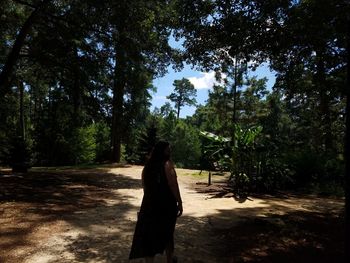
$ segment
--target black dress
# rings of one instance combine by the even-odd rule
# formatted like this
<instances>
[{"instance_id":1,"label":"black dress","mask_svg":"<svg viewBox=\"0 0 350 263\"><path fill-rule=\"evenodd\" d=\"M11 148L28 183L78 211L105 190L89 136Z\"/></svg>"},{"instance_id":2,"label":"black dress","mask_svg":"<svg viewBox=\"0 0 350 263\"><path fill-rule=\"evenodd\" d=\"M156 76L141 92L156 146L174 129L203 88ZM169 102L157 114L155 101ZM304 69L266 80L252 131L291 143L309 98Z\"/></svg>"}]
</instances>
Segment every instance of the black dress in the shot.
<instances>
[{"instance_id":1,"label":"black dress","mask_svg":"<svg viewBox=\"0 0 350 263\"><path fill-rule=\"evenodd\" d=\"M162 254L168 245L173 246L174 244L173 236L177 217L177 205L176 200L169 187L165 173L165 168L164 163L162 164L145 167L143 172L144 180L144 194L140 210L138 214L138 218L135 230L129 259L148 257L152 257L159 253Z\"/></svg>"}]
</instances>

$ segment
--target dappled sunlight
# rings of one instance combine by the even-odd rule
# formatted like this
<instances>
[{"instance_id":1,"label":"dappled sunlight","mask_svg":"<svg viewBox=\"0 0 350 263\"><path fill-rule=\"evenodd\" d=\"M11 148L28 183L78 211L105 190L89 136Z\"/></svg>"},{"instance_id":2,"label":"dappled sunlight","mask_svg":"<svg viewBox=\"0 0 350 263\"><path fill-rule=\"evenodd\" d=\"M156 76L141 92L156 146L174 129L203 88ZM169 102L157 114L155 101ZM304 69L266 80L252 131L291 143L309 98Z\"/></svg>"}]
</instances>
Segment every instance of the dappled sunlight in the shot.
<instances>
[{"instance_id":1,"label":"dappled sunlight","mask_svg":"<svg viewBox=\"0 0 350 263\"><path fill-rule=\"evenodd\" d=\"M195 189L191 189L191 185L187 186L183 185L181 187L181 191L187 193L183 198L184 212L186 215L194 217L201 217L217 215L221 209L226 210L232 212L232 216L235 217L235 209L245 207L264 207L269 206L263 200L257 199L250 199L243 202L236 201L233 197L229 198L210 198L210 196L199 191ZM201 187L206 188L206 185Z\"/></svg>"},{"instance_id":2,"label":"dappled sunlight","mask_svg":"<svg viewBox=\"0 0 350 263\"><path fill-rule=\"evenodd\" d=\"M29 173L25 176L15 176L8 174L0 177L1 200L0 205L0 256L1 262L10 263L24 262L28 263L117 262L127 262L138 212L140 208L143 192L140 179L142 166L129 166L123 168L76 170L66 170L51 172L37 171ZM342 233L342 221L341 212L344 206L344 200L309 196L286 195L277 197L264 195L245 198L238 198L228 192L222 192L222 177L214 178L212 187L202 182L207 178L181 174L187 172L183 169L178 176L183 200L184 212L177 222L175 234L176 252L181 262L203 262L207 263L222 262L256 262L257 258L266 258L266 262L280 262L281 255L288 255L296 262L304 262L297 256L299 251L307 255L310 263L313 258L311 253L318 253L319 262L328 262L321 259L340 256L339 246L342 242L341 236L334 233ZM156 263L165 262L165 255L156 257Z\"/></svg>"},{"instance_id":3,"label":"dappled sunlight","mask_svg":"<svg viewBox=\"0 0 350 263\"><path fill-rule=\"evenodd\" d=\"M38 257L42 259L57 260L57 262L64 262L61 257L64 250L65 259L71 259L65 262L71 262L77 256L75 252L67 250L67 245L79 239L91 237L91 241L100 238L102 247L103 237L110 236L116 242L127 233L130 240L134 225L127 221L128 211L132 210L135 215L138 208L127 201L133 196L118 192L118 188L140 191L140 180L134 180L118 174L110 173L106 170L96 170L69 170L50 172L43 172L39 171L31 172L24 176L15 176L8 174L1 176L0 190L1 195L0 212L2 212L0 233L2 237L0 244L0 258L6 257L7 262L22 262L25 257L27 262L39 262Z\"/></svg>"},{"instance_id":4,"label":"dappled sunlight","mask_svg":"<svg viewBox=\"0 0 350 263\"><path fill-rule=\"evenodd\" d=\"M245 203L240 203L236 201L232 198L233 199L209 199L203 198L203 194L195 195L190 194L187 198L184 198L184 207L186 215L194 217L199 217L215 215L221 212L219 210L225 210L230 211L234 216L235 212L235 209L239 208L256 207L254 208L265 207L270 206L262 200L255 199L250 201L246 201Z\"/></svg>"}]
</instances>

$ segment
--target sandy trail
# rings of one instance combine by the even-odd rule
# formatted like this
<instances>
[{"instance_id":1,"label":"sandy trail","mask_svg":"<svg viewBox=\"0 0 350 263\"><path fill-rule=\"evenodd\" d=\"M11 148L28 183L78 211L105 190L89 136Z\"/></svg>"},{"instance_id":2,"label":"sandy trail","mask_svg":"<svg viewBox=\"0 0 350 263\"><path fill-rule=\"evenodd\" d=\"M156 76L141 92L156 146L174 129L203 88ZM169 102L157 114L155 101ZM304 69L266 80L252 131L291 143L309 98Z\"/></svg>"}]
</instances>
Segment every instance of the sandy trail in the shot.
<instances>
[{"instance_id":1,"label":"sandy trail","mask_svg":"<svg viewBox=\"0 0 350 263\"><path fill-rule=\"evenodd\" d=\"M29 178L7 174L0 176L1 199L0 204L0 263L34 263L115 262L119 263L128 262L128 255L136 222L136 217L142 198L142 193L140 177L142 166L128 166L117 168L108 168L89 170L71 170L47 173L33 172ZM250 198L244 201L230 197L216 198L205 184L205 178L191 175L199 172L177 169L184 210L183 216L179 218L175 232L176 252L180 262L234 262L227 250L227 231L231 230L241 222L253 219L274 221L273 224L283 224L280 217L289 213L319 213L337 215L344 205L342 200L329 199L313 197L263 198ZM165 262L165 257L160 255L156 257L156 262ZM215 182L221 181L222 177L214 177ZM31 185L34 177L37 182ZM276 218L270 215L281 216ZM136 260L131 262L144 262Z\"/></svg>"}]
</instances>

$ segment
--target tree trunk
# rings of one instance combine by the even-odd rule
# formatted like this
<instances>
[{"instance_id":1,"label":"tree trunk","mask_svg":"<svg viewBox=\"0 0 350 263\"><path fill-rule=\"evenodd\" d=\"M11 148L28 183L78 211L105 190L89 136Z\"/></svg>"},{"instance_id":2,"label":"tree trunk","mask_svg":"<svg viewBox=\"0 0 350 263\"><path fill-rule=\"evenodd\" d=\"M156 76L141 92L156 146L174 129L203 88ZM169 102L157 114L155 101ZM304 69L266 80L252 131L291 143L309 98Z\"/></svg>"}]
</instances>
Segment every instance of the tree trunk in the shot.
<instances>
[{"instance_id":1,"label":"tree trunk","mask_svg":"<svg viewBox=\"0 0 350 263\"><path fill-rule=\"evenodd\" d=\"M346 205L345 214L345 229L346 227L345 236L345 254L346 252L345 262L350 262L350 21L348 21L347 45L347 73L346 96L346 121L345 144L345 195L346 199L345 201Z\"/></svg>"},{"instance_id":2,"label":"tree trunk","mask_svg":"<svg viewBox=\"0 0 350 263\"><path fill-rule=\"evenodd\" d=\"M330 98L327 92L327 87L325 73L325 67L322 53L320 53L317 64L317 72L315 78L316 86L317 84L320 91L320 101L321 127L322 130L320 134L324 134L322 142L323 141L325 153L330 153L333 149L332 126L331 116L330 103Z\"/></svg>"},{"instance_id":3,"label":"tree trunk","mask_svg":"<svg viewBox=\"0 0 350 263\"><path fill-rule=\"evenodd\" d=\"M237 69L238 65L237 64L237 57L235 57L234 68L234 83L232 87L233 103L232 125L232 135L231 139L232 147L232 164L235 165L235 148L236 140L235 136L236 130L237 116L236 118L237 102L237 95L236 97L237 91L237 82L238 78ZM232 180L234 175L232 171L229 180L230 181Z\"/></svg>"},{"instance_id":4,"label":"tree trunk","mask_svg":"<svg viewBox=\"0 0 350 263\"><path fill-rule=\"evenodd\" d=\"M178 106L177 109L177 120L179 120L180 108L180 106Z\"/></svg>"},{"instance_id":5,"label":"tree trunk","mask_svg":"<svg viewBox=\"0 0 350 263\"><path fill-rule=\"evenodd\" d=\"M11 160L12 158L11 164L12 170L14 173L18 172L22 173L26 173L28 168L27 159L28 161L28 159L25 140L25 133L24 110L24 86L22 81L18 81L19 99L19 119L18 123L19 127L19 131L17 135L13 144L13 150Z\"/></svg>"},{"instance_id":6,"label":"tree trunk","mask_svg":"<svg viewBox=\"0 0 350 263\"><path fill-rule=\"evenodd\" d=\"M0 74L0 96L2 97L6 95L8 91L8 86L10 79L12 73L15 65L19 57L20 51L23 45L28 34L30 29L42 10L51 0L43 0L36 8L27 19L19 31L19 32L12 48L6 60L5 64L1 73Z\"/></svg>"},{"instance_id":7,"label":"tree trunk","mask_svg":"<svg viewBox=\"0 0 350 263\"><path fill-rule=\"evenodd\" d=\"M81 110L82 98L81 77L79 62L78 50L76 46L74 46L73 49L73 56L75 59L73 66L73 71L74 75L71 77L74 79L73 84L73 90L72 94L73 100L73 125L78 128L81 127L82 123L82 117Z\"/></svg>"},{"instance_id":8,"label":"tree trunk","mask_svg":"<svg viewBox=\"0 0 350 263\"><path fill-rule=\"evenodd\" d=\"M123 40L119 37L119 45L116 45L116 59L114 71L114 79L112 107L112 120L111 143L111 162L120 162L121 158L121 146L122 136L123 128L122 130L123 114L123 100L125 85L125 79L126 81L125 72L126 64L124 51Z\"/></svg>"},{"instance_id":9,"label":"tree trunk","mask_svg":"<svg viewBox=\"0 0 350 263\"><path fill-rule=\"evenodd\" d=\"M18 82L19 94L20 98L19 99L19 107L20 105L19 112L19 118L20 134L19 134L22 140L25 141L25 128L24 111L24 86L22 81L20 81Z\"/></svg>"}]
</instances>

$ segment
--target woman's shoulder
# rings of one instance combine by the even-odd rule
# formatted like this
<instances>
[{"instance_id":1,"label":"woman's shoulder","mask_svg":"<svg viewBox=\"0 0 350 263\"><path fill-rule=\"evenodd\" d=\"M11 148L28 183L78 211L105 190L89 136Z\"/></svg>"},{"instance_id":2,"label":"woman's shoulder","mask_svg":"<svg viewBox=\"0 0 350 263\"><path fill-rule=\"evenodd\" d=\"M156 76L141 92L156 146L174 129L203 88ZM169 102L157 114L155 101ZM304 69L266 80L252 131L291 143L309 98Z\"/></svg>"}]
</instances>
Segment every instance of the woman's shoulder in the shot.
<instances>
[{"instance_id":1,"label":"woman's shoulder","mask_svg":"<svg viewBox=\"0 0 350 263\"><path fill-rule=\"evenodd\" d=\"M167 160L165 163L165 167L168 168L175 168L175 164L174 163L172 160Z\"/></svg>"}]
</instances>

